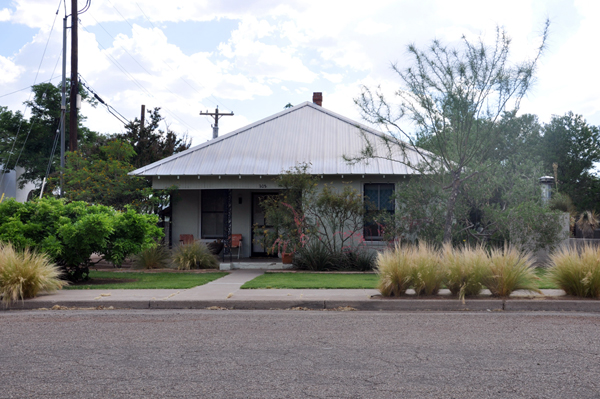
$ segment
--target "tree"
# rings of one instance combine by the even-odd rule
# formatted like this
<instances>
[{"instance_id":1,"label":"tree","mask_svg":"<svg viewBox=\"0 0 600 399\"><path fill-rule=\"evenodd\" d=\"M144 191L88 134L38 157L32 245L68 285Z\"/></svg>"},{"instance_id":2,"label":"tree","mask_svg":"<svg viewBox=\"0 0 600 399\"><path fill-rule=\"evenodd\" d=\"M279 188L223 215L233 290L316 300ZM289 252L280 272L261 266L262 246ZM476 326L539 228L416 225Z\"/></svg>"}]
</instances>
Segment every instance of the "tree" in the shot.
<instances>
[{"instance_id":1,"label":"tree","mask_svg":"<svg viewBox=\"0 0 600 399\"><path fill-rule=\"evenodd\" d=\"M12 199L0 203L0 241L9 242L19 249L30 248L47 253L57 265L61 266L66 271L68 279L75 281L87 278L92 254L97 254L116 265L121 265L125 258L153 245L163 236L161 229L157 227L158 216L137 213L132 208L120 212L110 207L99 205L92 205L79 201L69 202L52 198L45 198L20 204Z\"/></svg>"},{"instance_id":2,"label":"tree","mask_svg":"<svg viewBox=\"0 0 600 399\"><path fill-rule=\"evenodd\" d=\"M149 123L142 127L139 119L135 118L135 120L125 126L126 132L115 136L124 140L131 145L135 153L131 160L131 162L136 169L190 148L191 142L185 134L181 139L172 131L167 126L165 131L159 129L159 124L163 119L160 114L158 107L147 111L149 117Z\"/></svg>"},{"instance_id":3,"label":"tree","mask_svg":"<svg viewBox=\"0 0 600 399\"><path fill-rule=\"evenodd\" d=\"M153 190L150 183L146 178L127 175L135 168L130 162L136 155L130 144L118 139L110 139L97 146L82 146L80 151L70 152L66 154L64 177L65 198L74 201L84 201L89 203L107 205L119 210L123 210L130 206L139 211L146 213L154 213L165 207L169 202L169 196L175 191L175 187L164 190ZM48 186L50 191L59 184L59 177L55 176L49 180Z\"/></svg>"},{"instance_id":4,"label":"tree","mask_svg":"<svg viewBox=\"0 0 600 399\"><path fill-rule=\"evenodd\" d=\"M61 110L61 91L60 86L55 86L50 83L41 83L32 87L33 99L25 102L31 111L31 116L28 120L18 111L13 113L5 107L0 107L0 159L5 171L14 170L17 166L25 169L24 173L20 177L19 183L22 188L26 182L40 182L44 176L50 162L50 172L56 171L59 161L59 157L55 156L50 160L53 148L55 148L55 154L60 154L60 145L54 142L59 139L59 133ZM94 142L98 134L81 125L86 118L82 115L79 115L78 139L80 143ZM83 100L90 102L94 107L97 103L81 85L79 90ZM69 101L67 97L67 106L65 128L65 136L69 135Z\"/></svg>"},{"instance_id":5,"label":"tree","mask_svg":"<svg viewBox=\"0 0 600 399\"><path fill-rule=\"evenodd\" d=\"M490 156L502 131L495 127L506 112L516 112L532 81L538 60L544 48L549 24L547 20L543 33L541 43L533 59L512 65L509 61L510 39L502 28L497 28L495 45L491 47L486 45L481 38L475 43L463 36L461 48L455 49L444 45L436 39L427 50L418 50L415 45L408 45L408 51L414 61L414 66L402 70L396 63L392 67L404 84L396 93L400 102L395 106L386 99L379 88L375 91L363 86L360 97L355 100L366 120L387 130L389 134L383 137L384 150L380 152L365 134L366 146L361 155L351 161L355 162L376 158L382 158L402 163L420 172L424 177L436 180L448 194L444 199L443 242L451 242L457 202L466 182L493 166ZM408 132L402 123L407 120L413 122L417 129L415 133ZM430 151L423 150L418 145L427 141ZM416 152L419 156L419 162L410 156L409 152Z\"/></svg>"},{"instance_id":6,"label":"tree","mask_svg":"<svg viewBox=\"0 0 600 399\"><path fill-rule=\"evenodd\" d=\"M557 163L558 191L568 194L573 200L577 209L581 211L597 208L600 197L600 181L592 172L595 162L600 162L600 131L598 127L588 125L581 115L576 115L570 112L562 116L553 116L550 122L544 126L539 151L547 174L551 175L553 171L553 164Z\"/></svg>"}]
</instances>

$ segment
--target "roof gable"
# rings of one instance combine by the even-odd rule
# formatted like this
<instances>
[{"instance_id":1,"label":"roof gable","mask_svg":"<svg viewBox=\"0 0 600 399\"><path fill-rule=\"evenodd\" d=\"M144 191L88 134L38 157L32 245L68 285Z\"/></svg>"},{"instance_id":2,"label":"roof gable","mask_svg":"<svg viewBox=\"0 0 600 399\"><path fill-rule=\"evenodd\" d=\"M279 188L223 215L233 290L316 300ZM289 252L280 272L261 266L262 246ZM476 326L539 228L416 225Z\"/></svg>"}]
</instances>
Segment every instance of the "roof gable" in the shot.
<instances>
[{"instance_id":1,"label":"roof gable","mask_svg":"<svg viewBox=\"0 0 600 399\"><path fill-rule=\"evenodd\" d=\"M303 162L311 164L310 172L314 174L332 175L373 174L411 174L416 172L400 163L381 159L375 159L351 165L344 160L344 156L357 156L364 147L364 135L373 135L379 137L382 133L318 106L309 101L301 104L169 157L133 171L131 175L145 176L192 175L278 175L298 164ZM417 154L412 152L408 155L414 158L413 162L418 159Z\"/></svg>"}]
</instances>

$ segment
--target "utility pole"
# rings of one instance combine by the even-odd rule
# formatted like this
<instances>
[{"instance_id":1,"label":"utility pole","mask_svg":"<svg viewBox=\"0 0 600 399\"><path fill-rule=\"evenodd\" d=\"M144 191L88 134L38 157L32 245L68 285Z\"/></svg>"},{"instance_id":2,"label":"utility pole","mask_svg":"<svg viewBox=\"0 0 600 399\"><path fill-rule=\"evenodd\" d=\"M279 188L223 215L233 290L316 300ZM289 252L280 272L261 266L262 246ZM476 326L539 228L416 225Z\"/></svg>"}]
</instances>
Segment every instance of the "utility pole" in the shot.
<instances>
[{"instance_id":1,"label":"utility pole","mask_svg":"<svg viewBox=\"0 0 600 399\"><path fill-rule=\"evenodd\" d=\"M213 117L215 121L215 125L212 125L213 129L213 139L217 138L218 136L218 122L221 116L233 116L234 114L233 112L229 113L219 113L218 106L217 104L217 108L216 108L214 113L209 113L208 111L204 112L200 111L200 115L208 115Z\"/></svg>"},{"instance_id":2,"label":"utility pole","mask_svg":"<svg viewBox=\"0 0 600 399\"><path fill-rule=\"evenodd\" d=\"M72 0L71 25L71 72L70 105L70 136L69 140L70 144L70 151L77 151L77 129L78 125L77 114L78 111L77 106L77 101L79 89L78 74L78 17L77 0Z\"/></svg>"},{"instance_id":3,"label":"utility pole","mask_svg":"<svg viewBox=\"0 0 600 399\"><path fill-rule=\"evenodd\" d=\"M63 34L62 75L61 98L61 111L60 134L60 197L62 198L64 194L64 178L63 173L65 165L65 135L66 113L66 65L67 23L67 15L63 19Z\"/></svg>"},{"instance_id":4,"label":"utility pole","mask_svg":"<svg viewBox=\"0 0 600 399\"><path fill-rule=\"evenodd\" d=\"M143 103L141 106L141 112L140 125L140 129L143 129L145 124L145 106Z\"/></svg>"}]
</instances>

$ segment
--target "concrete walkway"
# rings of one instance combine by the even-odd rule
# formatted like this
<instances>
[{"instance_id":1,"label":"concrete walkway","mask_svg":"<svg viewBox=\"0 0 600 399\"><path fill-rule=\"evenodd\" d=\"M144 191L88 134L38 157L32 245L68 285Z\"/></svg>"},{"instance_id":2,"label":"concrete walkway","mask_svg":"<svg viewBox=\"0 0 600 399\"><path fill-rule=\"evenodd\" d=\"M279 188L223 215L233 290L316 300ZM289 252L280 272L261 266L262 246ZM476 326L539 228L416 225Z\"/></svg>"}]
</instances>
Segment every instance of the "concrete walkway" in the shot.
<instances>
[{"instance_id":1,"label":"concrete walkway","mask_svg":"<svg viewBox=\"0 0 600 399\"><path fill-rule=\"evenodd\" d=\"M404 298L385 298L373 289L239 289L244 283L264 273L264 270L232 270L229 275L201 286L183 290L167 289L150 289L63 290L16 303L2 309L79 308L105 309L110 307L117 308L146 309L290 309L348 310L429 311L473 310L478 311L516 310L525 311L575 311L600 312L600 301L568 298L562 290L542 290L543 295L527 292L516 292L507 300L491 298L486 290L477 299L468 299L464 302L450 296L449 290L441 290L439 295L433 298L412 298L410 289Z\"/></svg>"}]
</instances>

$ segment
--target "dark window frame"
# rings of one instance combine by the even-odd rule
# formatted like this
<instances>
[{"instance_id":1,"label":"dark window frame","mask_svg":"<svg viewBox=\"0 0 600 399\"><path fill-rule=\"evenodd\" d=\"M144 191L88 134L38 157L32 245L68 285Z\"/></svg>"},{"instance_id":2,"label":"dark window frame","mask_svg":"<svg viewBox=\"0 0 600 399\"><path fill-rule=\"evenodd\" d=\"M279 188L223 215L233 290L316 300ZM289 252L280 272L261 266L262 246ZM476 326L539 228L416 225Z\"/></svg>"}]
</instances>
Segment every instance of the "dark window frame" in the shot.
<instances>
[{"instance_id":1,"label":"dark window frame","mask_svg":"<svg viewBox=\"0 0 600 399\"><path fill-rule=\"evenodd\" d=\"M363 183L363 192L365 208L363 235L364 240L369 241L379 241L383 240L383 235L377 224L369 220L375 215L381 212L387 212L391 214L395 214L395 202L393 199L393 195L395 191L395 183ZM386 200L382 197L382 188L391 189L391 195L387 196L388 200L388 204L383 204L381 202ZM367 196L367 189L371 189L371 195L374 187L377 187L377 198L375 202Z\"/></svg>"},{"instance_id":2,"label":"dark window frame","mask_svg":"<svg viewBox=\"0 0 600 399\"><path fill-rule=\"evenodd\" d=\"M225 209L227 190L215 189L201 190L201 219L200 234L202 239L223 239L223 234L224 219L226 216L227 210ZM221 218L216 219L221 221L219 228L215 225L217 233L215 234L206 234L205 231L208 227L207 225L209 218L204 215L216 215L220 214ZM211 202L222 205L222 209L208 209Z\"/></svg>"}]
</instances>

